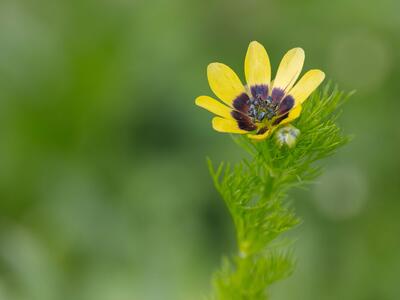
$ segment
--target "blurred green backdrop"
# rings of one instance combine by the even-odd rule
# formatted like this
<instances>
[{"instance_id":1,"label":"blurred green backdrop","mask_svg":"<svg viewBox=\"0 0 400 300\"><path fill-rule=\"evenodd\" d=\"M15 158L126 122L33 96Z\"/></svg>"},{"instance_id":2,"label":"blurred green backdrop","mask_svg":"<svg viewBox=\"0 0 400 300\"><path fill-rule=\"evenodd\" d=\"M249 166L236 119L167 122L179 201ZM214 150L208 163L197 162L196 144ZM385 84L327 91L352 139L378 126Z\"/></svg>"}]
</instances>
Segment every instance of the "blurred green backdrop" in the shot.
<instances>
[{"instance_id":1,"label":"blurred green backdrop","mask_svg":"<svg viewBox=\"0 0 400 300\"><path fill-rule=\"evenodd\" d=\"M219 266L221 256L234 250L233 228L226 209L211 184L205 162L206 154L216 160L238 160L243 154L228 137L211 131L210 115L194 106L194 97L210 93L205 74L207 63L220 60L230 65L242 76L244 54L250 40L258 40L266 46L275 70L283 54L292 47L301 46L306 50L306 69L318 67L326 71L329 78L347 90L357 89L357 93L344 111L341 122L346 132L356 135L354 141L328 162L325 174L309 191L294 191L294 206L305 223L291 234L298 240L295 245L298 267L293 277L274 286L272 299L399 300L400 248L399 202L400 128L398 124L400 61L400 2L396 0L281 1L93 0L0 0L0 300L88 299L105 300L199 299L210 291L210 274Z\"/></svg>"}]
</instances>

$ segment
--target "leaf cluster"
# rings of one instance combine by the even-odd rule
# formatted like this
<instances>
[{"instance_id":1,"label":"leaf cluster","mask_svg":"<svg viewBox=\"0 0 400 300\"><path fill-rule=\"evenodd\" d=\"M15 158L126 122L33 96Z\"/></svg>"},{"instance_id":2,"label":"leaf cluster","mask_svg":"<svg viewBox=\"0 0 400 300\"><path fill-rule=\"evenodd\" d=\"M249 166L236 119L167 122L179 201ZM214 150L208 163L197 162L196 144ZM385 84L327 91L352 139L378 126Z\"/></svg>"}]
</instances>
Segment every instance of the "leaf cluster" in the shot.
<instances>
[{"instance_id":1,"label":"leaf cluster","mask_svg":"<svg viewBox=\"0 0 400 300\"><path fill-rule=\"evenodd\" d=\"M287 192L294 187L302 187L317 177L321 171L321 166L315 163L332 154L340 147L349 142L349 137L344 134L337 124L337 120L340 115L342 106L350 96L329 85L313 93L304 105L301 117L292 124L301 131L295 147L279 146L272 137L262 142L254 142L243 136L234 137L234 141L247 152L248 156L236 165L222 162L216 167L208 160L209 168L216 188L226 203L235 226L238 252L230 258L225 258L222 268L215 273L214 280L215 292L214 298L222 300L256 300L267 299L267 287L273 282L284 278L292 272L294 264L292 259L283 246L277 243L282 234L296 226L300 221L294 213L287 198Z\"/></svg>"}]
</instances>

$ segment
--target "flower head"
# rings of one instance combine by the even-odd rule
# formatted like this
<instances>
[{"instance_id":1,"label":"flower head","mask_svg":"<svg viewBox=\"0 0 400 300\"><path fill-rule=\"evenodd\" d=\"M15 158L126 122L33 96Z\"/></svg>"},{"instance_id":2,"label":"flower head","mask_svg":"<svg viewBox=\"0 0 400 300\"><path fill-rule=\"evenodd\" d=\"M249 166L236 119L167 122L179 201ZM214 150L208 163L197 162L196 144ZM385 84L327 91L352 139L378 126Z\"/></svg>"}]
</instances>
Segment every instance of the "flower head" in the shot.
<instances>
[{"instance_id":1,"label":"flower head","mask_svg":"<svg viewBox=\"0 0 400 300\"><path fill-rule=\"evenodd\" d=\"M294 48L287 52L280 63L275 79L271 82L271 68L269 58L265 49L260 43L253 41L249 45L245 59L244 69L247 85L243 85L241 81L234 71L226 65L221 63L212 63L208 65L207 71L208 81L211 89L222 102L216 100L208 96L201 96L196 99L195 104L217 115L212 121L213 128L219 132L247 134L249 138L260 140L267 138L278 126L291 122L300 115L303 103L325 78L325 74L320 70L311 70L305 73L301 79L296 83L302 69L305 55L302 48Z\"/></svg>"}]
</instances>

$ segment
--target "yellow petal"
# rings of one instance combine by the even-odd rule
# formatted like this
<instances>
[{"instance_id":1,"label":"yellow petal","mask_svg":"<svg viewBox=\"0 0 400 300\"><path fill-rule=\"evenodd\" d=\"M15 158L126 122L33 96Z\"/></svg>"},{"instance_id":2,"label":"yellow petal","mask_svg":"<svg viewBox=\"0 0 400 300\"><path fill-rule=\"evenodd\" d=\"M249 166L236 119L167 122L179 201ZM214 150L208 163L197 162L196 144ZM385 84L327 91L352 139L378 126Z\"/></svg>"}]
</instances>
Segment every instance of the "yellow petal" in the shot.
<instances>
[{"instance_id":1,"label":"yellow petal","mask_svg":"<svg viewBox=\"0 0 400 300\"><path fill-rule=\"evenodd\" d=\"M303 103L309 96L321 83L324 80L325 76L324 72L320 70L314 69L316 70L311 70L309 71L305 74L303 76L299 81L289 92L290 96L291 94L295 100L296 105Z\"/></svg>"},{"instance_id":2,"label":"yellow petal","mask_svg":"<svg viewBox=\"0 0 400 300\"><path fill-rule=\"evenodd\" d=\"M288 117L281 122L280 124L285 124L290 122L299 117L302 109L302 107L300 103L299 105L293 108L289 113Z\"/></svg>"},{"instance_id":3,"label":"yellow petal","mask_svg":"<svg viewBox=\"0 0 400 300\"><path fill-rule=\"evenodd\" d=\"M249 44L245 60L245 74L248 86L252 86L260 84L268 85L270 81L271 73L270 61L267 53L264 47L259 43L254 41Z\"/></svg>"},{"instance_id":4,"label":"yellow petal","mask_svg":"<svg viewBox=\"0 0 400 300\"><path fill-rule=\"evenodd\" d=\"M225 65L220 63L212 63L208 65L207 72L208 80L210 87L214 94L227 104L232 106L232 101L240 95L245 92L244 87L236 74L232 69Z\"/></svg>"},{"instance_id":5,"label":"yellow petal","mask_svg":"<svg viewBox=\"0 0 400 300\"><path fill-rule=\"evenodd\" d=\"M241 134L248 133L247 131L241 130L238 126L237 122L234 120L228 120L223 118L217 117L212 118L212 123L213 129L219 132L230 133L237 133Z\"/></svg>"},{"instance_id":6,"label":"yellow petal","mask_svg":"<svg viewBox=\"0 0 400 300\"><path fill-rule=\"evenodd\" d=\"M197 105L217 115L227 119L232 119L231 112L233 110L220 102L208 96L200 96L196 98L195 103Z\"/></svg>"},{"instance_id":7,"label":"yellow petal","mask_svg":"<svg viewBox=\"0 0 400 300\"><path fill-rule=\"evenodd\" d=\"M304 62L305 55L303 48L294 48L287 52L280 63L274 82L274 88L279 88L287 92L294 84L301 72Z\"/></svg>"},{"instance_id":8,"label":"yellow petal","mask_svg":"<svg viewBox=\"0 0 400 300\"><path fill-rule=\"evenodd\" d=\"M247 136L251 139L255 140L256 141L260 141L264 140L270 136L273 132L276 129L274 128L267 130L265 133L261 134L248 134Z\"/></svg>"}]
</instances>

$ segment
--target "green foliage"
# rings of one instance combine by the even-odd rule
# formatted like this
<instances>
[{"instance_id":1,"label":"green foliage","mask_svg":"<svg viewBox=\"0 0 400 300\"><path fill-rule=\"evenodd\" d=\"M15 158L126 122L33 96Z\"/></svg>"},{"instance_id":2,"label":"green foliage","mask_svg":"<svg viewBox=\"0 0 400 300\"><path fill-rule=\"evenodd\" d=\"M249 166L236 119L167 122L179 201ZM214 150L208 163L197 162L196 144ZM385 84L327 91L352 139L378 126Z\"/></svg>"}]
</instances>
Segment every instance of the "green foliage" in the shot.
<instances>
[{"instance_id":1,"label":"green foliage","mask_svg":"<svg viewBox=\"0 0 400 300\"><path fill-rule=\"evenodd\" d=\"M291 274L294 264L290 255L279 242L283 233L298 225L300 221L293 212L287 200L287 193L290 188L303 186L317 177L322 169L315 162L332 154L340 147L349 142L349 137L344 134L335 122L340 114L340 108L350 95L333 88L328 84L321 90L314 93L306 102L300 118L293 123L301 132L295 147L279 146L272 137L262 142L254 142L243 136L234 137L235 142L246 150L250 156L235 165L221 162L216 169L210 160L208 161L210 170L215 186L227 205L235 226L238 252L230 258L225 258L221 270L216 272L214 277L215 293L214 298L221 300L250 300L267 299L267 287L273 282L284 278Z\"/></svg>"}]
</instances>

